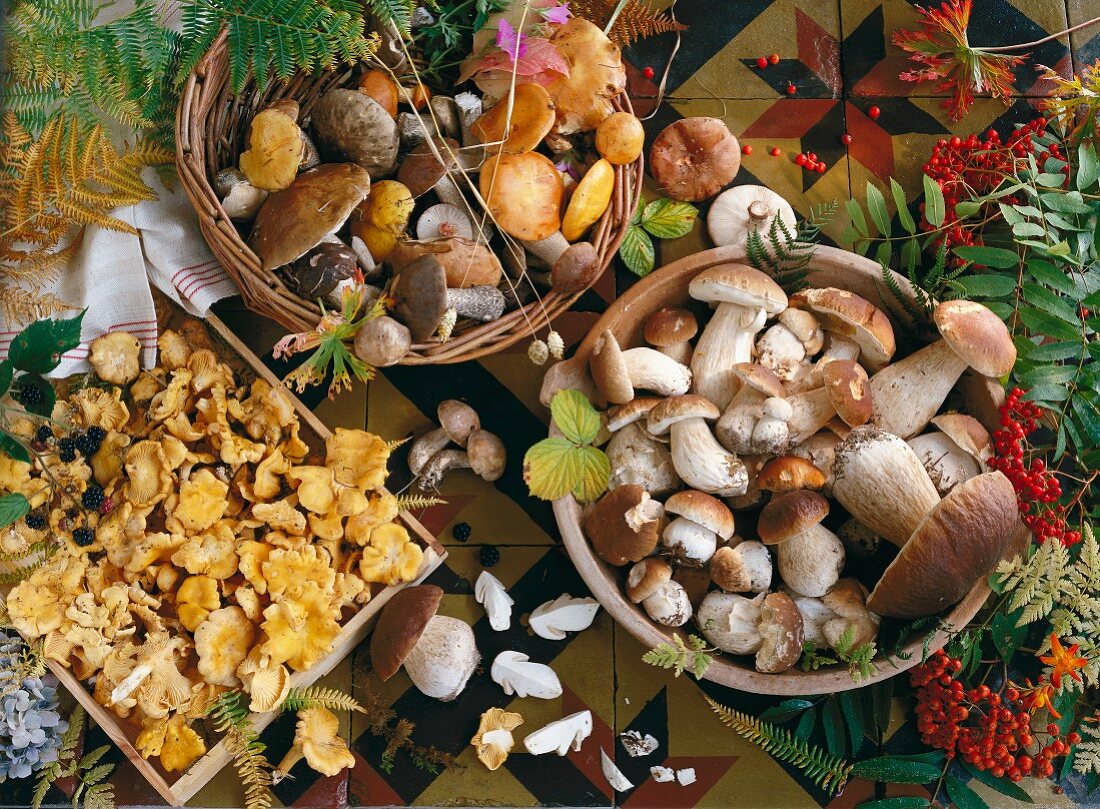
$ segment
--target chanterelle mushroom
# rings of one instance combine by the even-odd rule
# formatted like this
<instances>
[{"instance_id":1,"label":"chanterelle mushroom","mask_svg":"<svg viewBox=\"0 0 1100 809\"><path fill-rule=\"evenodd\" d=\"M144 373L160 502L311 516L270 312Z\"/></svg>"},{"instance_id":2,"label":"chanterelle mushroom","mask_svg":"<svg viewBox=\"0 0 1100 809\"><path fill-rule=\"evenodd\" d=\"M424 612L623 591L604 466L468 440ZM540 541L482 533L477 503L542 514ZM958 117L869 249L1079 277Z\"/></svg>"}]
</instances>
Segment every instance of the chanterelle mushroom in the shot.
<instances>
[{"instance_id":1,"label":"chanterelle mushroom","mask_svg":"<svg viewBox=\"0 0 1100 809\"><path fill-rule=\"evenodd\" d=\"M787 295L769 276L748 266L737 264L721 264L703 271L689 282L689 293L693 299L719 304L700 337L691 361L695 392L708 399L720 409L724 409L736 392L735 365L752 361L753 337L764 325L768 316L777 314L787 307Z\"/></svg>"},{"instance_id":2,"label":"chanterelle mushroom","mask_svg":"<svg viewBox=\"0 0 1100 809\"><path fill-rule=\"evenodd\" d=\"M414 685L425 695L444 701L452 701L461 693L480 660L473 633L468 624L455 618L435 615L444 591L433 585L417 585L400 590L384 607L370 641L371 660L375 671L383 681L388 680L403 665Z\"/></svg>"},{"instance_id":3,"label":"chanterelle mushroom","mask_svg":"<svg viewBox=\"0 0 1100 809\"><path fill-rule=\"evenodd\" d=\"M765 545L777 545L778 566L781 578L791 588L802 595L817 597L824 596L838 580L845 561L843 544L834 533L820 524L829 511L828 502L819 494L808 491L793 491L773 498L762 510L758 524L758 532Z\"/></svg>"},{"instance_id":4,"label":"chanterelle mushroom","mask_svg":"<svg viewBox=\"0 0 1100 809\"><path fill-rule=\"evenodd\" d=\"M345 741L339 734L339 718L323 706L299 710L293 746L272 773L272 782L278 783L288 776L294 765L304 757L309 767L325 776L335 776L343 770L354 766L355 760Z\"/></svg>"},{"instance_id":5,"label":"chanterelle mushroom","mask_svg":"<svg viewBox=\"0 0 1100 809\"><path fill-rule=\"evenodd\" d=\"M797 229L797 221L792 207L782 196L761 185L742 185L724 191L712 202L707 218L708 233L716 246L745 245L750 232L763 232L765 237L777 216L793 237Z\"/></svg>"},{"instance_id":6,"label":"chanterelle mushroom","mask_svg":"<svg viewBox=\"0 0 1100 809\"><path fill-rule=\"evenodd\" d=\"M471 745L475 747L478 759L490 770L497 770L505 761L514 744L513 730L524 722L520 714L493 707L483 713L480 720L478 731L471 741Z\"/></svg>"},{"instance_id":7,"label":"chanterelle mushroom","mask_svg":"<svg viewBox=\"0 0 1100 809\"><path fill-rule=\"evenodd\" d=\"M694 489L723 497L729 497L744 494L748 486L748 475L744 463L718 443L706 422L715 420L719 414L718 408L700 395L683 395L665 399L651 410L647 422L649 431L655 435L663 435L671 430L670 440L674 467L683 481Z\"/></svg>"}]
</instances>

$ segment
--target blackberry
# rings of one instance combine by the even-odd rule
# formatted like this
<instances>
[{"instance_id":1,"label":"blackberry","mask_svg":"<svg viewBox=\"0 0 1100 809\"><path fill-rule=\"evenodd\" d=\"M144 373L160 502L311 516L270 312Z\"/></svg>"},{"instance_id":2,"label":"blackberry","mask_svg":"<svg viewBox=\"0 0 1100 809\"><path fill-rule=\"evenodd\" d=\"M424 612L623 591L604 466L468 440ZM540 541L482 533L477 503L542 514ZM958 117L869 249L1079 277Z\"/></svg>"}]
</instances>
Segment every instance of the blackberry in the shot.
<instances>
[{"instance_id":1,"label":"blackberry","mask_svg":"<svg viewBox=\"0 0 1100 809\"><path fill-rule=\"evenodd\" d=\"M35 530L40 530L46 528L46 519L44 515L40 514L29 514L25 517L25 521L28 527Z\"/></svg>"},{"instance_id":2,"label":"blackberry","mask_svg":"<svg viewBox=\"0 0 1100 809\"><path fill-rule=\"evenodd\" d=\"M104 493L102 488L96 484L92 484L83 492L81 500L82 504L85 509L94 510L98 510L104 501Z\"/></svg>"},{"instance_id":3,"label":"blackberry","mask_svg":"<svg viewBox=\"0 0 1100 809\"><path fill-rule=\"evenodd\" d=\"M498 548L494 546L485 546L481 548L479 555L479 561L482 566L488 568L493 566L500 560L500 553Z\"/></svg>"},{"instance_id":4,"label":"blackberry","mask_svg":"<svg viewBox=\"0 0 1100 809\"><path fill-rule=\"evenodd\" d=\"M95 540L95 535L92 529L85 527L75 529L72 533L72 539L79 547L86 547L92 544Z\"/></svg>"},{"instance_id":5,"label":"blackberry","mask_svg":"<svg viewBox=\"0 0 1100 809\"><path fill-rule=\"evenodd\" d=\"M101 443L107 437L107 431L98 426L90 426L86 432L86 436L94 442Z\"/></svg>"},{"instance_id":6,"label":"blackberry","mask_svg":"<svg viewBox=\"0 0 1100 809\"><path fill-rule=\"evenodd\" d=\"M453 527L452 534L455 539L460 542L466 542L470 537L472 533L471 526L465 522L460 522Z\"/></svg>"},{"instance_id":7,"label":"blackberry","mask_svg":"<svg viewBox=\"0 0 1100 809\"><path fill-rule=\"evenodd\" d=\"M64 463L69 463L75 461L76 457L76 442L72 437L61 438L58 443L59 459Z\"/></svg>"},{"instance_id":8,"label":"blackberry","mask_svg":"<svg viewBox=\"0 0 1100 809\"><path fill-rule=\"evenodd\" d=\"M38 428L35 434L36 440L44 444L51 438L54 436L52 429L47 425L43 425Z\"/></svg>"},{"instance_id":9,"label":"blackberry","mask_svg":"<svg viewBox=\"0 0 1100 809\"><path fill-rule=\"evenodd\" d=\"M90 457L99 451L103 440L106 436L106 432L100 427L94 426L89 428L86 432L77 438L77 448L86 457Z\"/></svg>"},{"instance_id":10,"label":"blackberry","mask_svg":"<svg viewBox=\"0 0 1100 809\"><path fill-rule=\"evenodd\" d=\"M35 385L28 385L20 389L19 394L19 399L22 405L26 407L33 407L43 402L43 397L41 389Z\"/></svg>"}]
</instances>

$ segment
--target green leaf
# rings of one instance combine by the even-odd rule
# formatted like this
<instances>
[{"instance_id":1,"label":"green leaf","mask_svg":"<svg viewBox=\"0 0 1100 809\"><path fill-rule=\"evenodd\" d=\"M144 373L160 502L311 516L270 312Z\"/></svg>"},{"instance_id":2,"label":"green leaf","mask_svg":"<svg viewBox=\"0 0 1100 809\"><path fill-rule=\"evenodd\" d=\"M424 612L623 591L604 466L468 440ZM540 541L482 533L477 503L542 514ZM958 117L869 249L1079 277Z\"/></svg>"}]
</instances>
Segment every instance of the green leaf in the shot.
<instances>
[{"instance_id":1,"label":"green leaf","mask_svg":"<svg viewBox=\"0 0 1100 809\"><path fill-rule=\"evenodd\" d=\"M1017 626L1021 610L1015 610L1009 613L998 613L991 622L991 637L995 647L1004 662L1009 665L1016 651L1022 643L1027 631L1027 625Z\"/></svg>"},{"instance_id":2,"label":"green leaf","mask_svg":"<svg viewBox=\"0 0 1100 809\"><path fill-rule=\"evenodd\" d=\"M1016 290L1016 281L1015 277L996 275L972 275L958 278L952 283L960 288L965 296L972 299L979 298L1001 298L1009 295Z\"/></svg>"},{"instance_id":3,"label":"green leaf","mask_svg":"<svg viewBox=\"0 0 1100 809\"><path fill-rule=\"evenodd\" d=\"M851 691L845 691L840 696L840 703L841 711L847 725L852 755L857 756L862 747L865 733L863 718L863 706L862 701L855 698Z\"/></svg>"},{"instance_id":4,"label":"green leaf","mask_svg":"<svg viewBox=\"0 0 1100 809\"><path fill-rule=\"evenodd\" d=\"M1047 288L1037 284L1025 283L1022 287L1023 298L1031 304L1077 328L1080 321L1078 308L1074 305L1055 294Z\"/></svg>"},{"instance_id":5,"label":"green leaf","mask_svg":"<svg viewBox=\"0 0 1100 809\"><path fill-rule=\"evenodd\" d=\"M23 494L17 493L11 493L0 495L0 527L5 527L17 521L30 512L30 506L28 500Z\"/></svg>"},{"instance_id":6,"label":"green leaf","mask_svg":"<svg viewBox=\"0 0 1100 809\"><path fill-rule=\"evenodd\" d=\"M867 801L857 804L857 809L927 809L931 804L927 798L916 796L898 796L888 798L872 800Z\"/></svg>"},{"instance_id":7,"label":"green leaf","mask_svg":"<svg viewBox=\"0 0 1100 809\"><path fill-rule=\"evenodd\" d=\"M1090 142L1082 142L1078 148L1078 166L1075 184L1078 190L1084 191L1093 185L1100 177L1100 161L1098 161L1095 145Z\"/></svg>"},{"instance_id":8,"label":"green leaf","mask_svg":"<svg viewBox=\"0 0 1100 809\"><path fill-rule=\"evenodd\" d=\"M0 361L0 397L7 393L10 388L14 372L14 368L9 360Z\"/></svg>"},{"instance_id":9,"label":"green leaf","mask_svg":"<svg viewBox=\"0 0 1100 809\"><path fill-rule=\"evenodd\" d=\"M567 438L546 438L529 448L524 458L523 475L532 496L546 500L556 500L572 492L580 481L580 471L576 463L575 447Z\"/></svg>"},{"instance_id":10,"label":"green leaf","mask_svg":"<svg viewBox=\"0 0 1100 809\"><path fill-rule=\"evenodd\" d=\"M674 239L683 237L692 230L698 214L697 209L689 203L675 201L668 199L658 199L648 204L643 211L641 221L642 227L655 237L662 239Z\"/></svg>"},{"instance_id":11,"label":"green leaf","mask_svg":"<svg viewBox=\"0 0 1100 809\"><path fill-rule=\"evenodd\" d=\"M1065 177L1059 173L1041 172L1034 178L1037 185L1059 188L1065 181ZM1040 196L1057 196L1054 194L1046 194Z\"/></svg>"},{"instance_id":12,"label":"green leaf","mask_svg":"<svg viewBox=\"0 0 1100 809\"><path fill-rule=\"evenodd\" d=\"M886 738L885 734L890 721L893 691L893 682L891 678L873 686L873 703L875 724L878 731L877 739L881 741Z\"/></svg>"},{"instance_id":13,"label":"green leaf","mask_svg":"<svg viewBox=\"0 0 1100 809\"><path fill-rule=\"evenodd\" d=\"M29 463L31 459L27 449L10 435L0 432L0 453L16 460Z\"/></svg>"},{"instance_id":14,"label":"green leaf","mask_svg":"<svg viewBox=\"0 0 1100 809\"><path fill-rule=\"evenodd\" d=\"M81 324L84 313L83 311L75 317L66 319L45 319L36 321L27 326L13 341L9 349L9 360L16 369L39 374L47 373L58 366L61 354L79 345Z\"/></svg>"},{"instance_id":15,"label":"green leaf","mask_svg":"<svg viewBox=\"0 0 1100 809\"><path fill-rule=\"evenodd\" d=\"M870 237L870 232L862 209L857 200L850 199L845 202L845 207L849 215L853 225L859 234L865 238Z\"/></svg>"},{"instance_id":16,"label":"green leaf","mask_svg":"<svg viewBox=\"0 0 1100 809\"><path fill-rule=\"evenodd\" d=\"M901 251L901 258L902 268L908 273L911 269L915 269L920 259L920 248L917 239L911 239L904 242Z\"/></svg>"},{"instance_id":17,"label":"green leaf","mask_svg":"<svg viewBox=\"0 0 1100 809\"><path fill-rule=\"evenodd\" d=\"M908 209L904 190L897 180L891 177L890 182L891 193L896 205L897 213L899 221L905 231L911 235L916 233L916 225L912 216Z\"/></svg>"},{"instance_id":18,"label":"green leaf","mask_svg":"<svg viewBox=\"0 0 1100 809\"><path fill-rule=\"evenodd\" d=\"M982 246L957 246L953 251L957 256L973 263L1000 269L1014 267L1019 261L1019 255L1014 251L1001 248Z\"/></svg>"},{"instance_id":19,"label":"green leaf","mask_svg":"<svg viewBox=\"0 0 1100 809\"><path fill-rule=\"evenodd\" d=\"M760 720L778 724L789 720L806 710L813 707L813 702L801 698L785 699L778 704L762 711L759 716Z\"/></svg>"},{"instance_id":20,"label":"green leaf","mask_svg":"<svg viewBox=\"0 0 1100 809\"><path fill-rule=\"evenodd\" d=\"M644 277L653 271L655 260L655 250L651 237L639 226L629 226L619 249L619 254L624 263L629 270L640 277Z\"/></svg>"},{"instance_id":21,"label":"green leaf","mask_svg":"<svg viewBox=\"0 0 1100 809\"><path fill-rule=\"evenodd\" d=\"M1022 321L1033 333L1053 338L1057 340L1071 340L1080 339L1080 332L1067 322L1031 306L1020 306L1018 312Z\"/></svg>"},{"instance_id":22,"label":"green leaf","mask_svg":"<svg viewBox=\"0 0 1100 809\"><path fill-rule=\"evenodd\" d=\"M1053 384L1039 384L1030 388L1024 398L1029 401L1034 401L1052 403L1059 403L1068 399L1070 395L1070 391L1065 385Z\"/></svg>"},{"instance_id":23,"label":"green leaf","mask_svg":"<svg viewBox=\"0 0 1100 809\"><path fill-rule=\"evenodd\" d=\"M1024 216L1013 207L1003 203L997 203L1003 218L1008 225L1013 226L1019 223L1023 223L1025 220Z\"/></svg>"},{"instance_id":24,"label":"green leaf","mask_svg":"<svg viewBox=\"0 0 1100 809\"><path fill-rule=\"evenodd\" d=\"M948 796L958 809L989 809L985 801L962 780L954 776L946 775L944 781Z\"/></svg>"},{"instance_id":25,"label":"green leaf","mask_svg":"<svg viewBox=\"0 0 1100 809\"><path fill-rule=\"evenodd\" d=\"M844 757L846 751L843 720L836 697L831 697L824 702L822 716L827 750L832 755Z\"/></svg>"},{"instance_id":26,"label":"green leaf","mask_svg":"<svg viewBox=\"0 0 1100 809\"><path fill-rule=\"evenodd\" d=\"M966 219L972 216L980 210L982 206L982 202L971 200L964 200L957 203L955 207L955 213L958 218L962 219Z\"/></svg>"},{"instance_id":27,"label":"green leaf","mask_svg":"<svg viewBox=\"0 0 1100 809\"><path fill-rule=\"evenodd\" d=\"M1082 351L1082 346L1080 342L1072 341L1062 341L1032 347L1024 355L1027 359L1037 362L1054 362L1080 358Z\"/></svg>"},{"instance_id":28,"label":"green leaf","mask_svg":"<svg viewBox=\"0 0 1100 809\"><path fill-rule=\"evenodd\" d=\"M987 771L980 771L964 760L959 760L959 764L976 780L1005 796L1028 803L1034 803L1026 791L1006 778L997 778Z\"/></svg>"},{"instance_id":29,"label":"green leaf","mask_svg":"<svg viewBox=\"0 0 1100 809\"><path fill-rule=\"evenodd\" d=\"M816 708L811 708L804 713L797 724L794 734L797 738L804 740L808 740L813 730L817 717L817 712Z\"/></svg>"},{"instance_id":30,"label":"green leaf","mask_svg":"<svg viewBox=\"0 0 1100 809\"><path fill-rule=\"evenodd\" d=\"M607 489L610 475L610 463L606 454L597 448L589 446L575 447L573 454L577 477L572 492L575 498L582 503L592 502L599 498Z\"/></svg>"},{"instance_id":31,"label":"green leaf","mask_svg":"<svg viewBox=\"0 0 1100 809\"><path fill-rule=\"evenodd\" d=\"M876 248L875 257L876 261L885 268L888 268L892 257L892 243L888 241L881 241Z\"/></svg>"},{"instance_id":32,"label":"green leaf","mask_svg":"<svg viewBox=\"0 0 1100 809\"><path fill-rule=\"evenodd\" d=\"M945 204L942 190L936 182L927 175L923 175L923 185L925 200L925 218L935 227L939 227L944 224L945 210Z\"/></svg>"},{"instance_id":33,"label":"green leaf","mask_svg":"<svg viewBox=\"0 0 1100 809\"><path fill-rule=\"evenodd\" d=\"M554 422L568 440L575 444L591 444L599 433L600 422L599 414L585 396L579 391L571 389L564 389L556 392L551 404L551 413Z\"/></svg>"},{"instance_id":34,"label":"green leaf","mask_svg":"<svg viewBox=\"0 0 1100 809\"><path fill-rule=\"evenodd\" d=\"M883 193L868 179L866 192L867 196L868 210L872 220L883 237L891 236L891 228L890 219Z\"/></svg>"},{"instance_id":35,"label":"green leaf","mask_svg":"<svg viewBox=\"0 0 1100 809\"><path fill-rule=\"evenodd\" d=\"M1036 258L1032 258L1027 261L1028 272L1038 281L1077 300L1079 295L1078 289L1072 278L1052 263Z\"/></svg>"},{"instance_id":36,"label":"green leaf","mask_svg":"<svg viewBox=\"0 0 1100 809\"><path fill-rule=\"evenodd\" d=\"M56 394L51 384L44 378L36 374L25 373L16 378L15 387L20 391L32 388L39 390L38 402L32 405L24 404L24 408L29 412L40 416L47 417L51 416L56 399Z\"/></svg>"},{"instance_id":37,"label":"green leaf","mask_svg":"<svg viewBox=\"0 0 1100 809\"><path fill-rule=\"evenodd\" d=\"M1021 238L1026 238L1030 237L1039 238L1045 238L1047 235L1046 229L1037 223L1026 221L1021 221L1011 225L1014 236Z\"/></svg>"},{"instance_id":38,"label":"green leaf","mask_svg":"<svg viewBox=\"0 0 1100 809\"><path fill-rule=\"evenodd\" d=\"M1047 209L1062 213L1079 214L1089 214L1093 212L1093 208L1084 202L1078 192L1052 192L1040 194L1040 199Z\"/></svg>"},{"instance_id":39,"label":"green leaf","mask_svg":"<svg viewBox=\"0 0 1100 809\"><path fill-rule=\"evenodd\" d=\"M854 763L851 773L853 777L889 783L925 784L935 780L940 776L940 768L925 763L907 760L897 757L883 756L864 760Z\"/></svg>"}]
</instances>

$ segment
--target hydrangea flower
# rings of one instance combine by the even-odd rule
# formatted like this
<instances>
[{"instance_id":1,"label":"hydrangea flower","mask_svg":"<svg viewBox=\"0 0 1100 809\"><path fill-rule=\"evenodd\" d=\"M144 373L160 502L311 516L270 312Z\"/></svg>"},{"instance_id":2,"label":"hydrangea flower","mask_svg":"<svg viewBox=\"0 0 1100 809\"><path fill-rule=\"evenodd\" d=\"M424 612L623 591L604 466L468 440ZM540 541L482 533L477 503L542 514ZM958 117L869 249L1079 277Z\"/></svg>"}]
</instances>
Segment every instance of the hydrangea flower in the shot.
<instances>
[{"instance_id":1,"label":"hydrangea flower","mask_svg":"<svg viewBox=\"0 0 1100 809\"><path fill-rule=\"evenodd\" d=\"M57 681L52 675L16 681L20 671L24 648L19 639L0 632L0 784L9 778L25 778L58 758L62 735L69 725L58 714Z\"/></svg>"}]
</instances>

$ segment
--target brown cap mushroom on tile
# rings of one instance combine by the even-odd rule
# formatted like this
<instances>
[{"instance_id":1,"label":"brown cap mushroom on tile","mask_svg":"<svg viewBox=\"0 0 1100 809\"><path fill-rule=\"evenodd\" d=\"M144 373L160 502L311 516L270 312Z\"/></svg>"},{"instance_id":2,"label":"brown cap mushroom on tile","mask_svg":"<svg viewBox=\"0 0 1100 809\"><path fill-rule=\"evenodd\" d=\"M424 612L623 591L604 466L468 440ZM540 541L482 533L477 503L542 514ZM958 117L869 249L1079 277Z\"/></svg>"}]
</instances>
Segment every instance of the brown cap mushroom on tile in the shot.
<instances>
[{"instance_id":1,"label":"brown cap mushroom on tile","mask_svg":"<svg viewBox=\"0 0 1100 809\"><path fill-rule=\"evenodd\" d=\"M479 177L479 190L492 217L500 228L510 235L523 241L534 242L548 237L561 229L560 208L564 189L561 175L547 157L535 152L527 152L520 154L501 154L490 156L483 165Z\"/></svg>"},{"instance_id":2,"label":"brown cap mushroom on tile","mask_svg":"<svg viewBox=\"0 0 1100 809\"><path fill-rule=\"evenodd\" d=\"M272 270L290 263L303 255L340 229L354 209L370 192L370 178L366 171L352 163L323 165L302 173L285 189L272 193L257 214L248 243L259 257L265 270Z\"/></svg>"},{"instance_id":3,"label":"brown cap mushroom on tile","mask_svg":"<svg viewBox=\"0 0 1100 809\"><path fill-rule=\"evenodd\" d=\"M481 428L480 418L475 410L466 403L453 399L447 399L440 402L436 409L437 421L440 426L416 438L411 445L408 456L408 463L410 470L414 476L420 475L427 463L440 451L452 443L465 448L471 435Z\"/></svg>"},{"instance_id":4,"label":"brown cap mushroom on tile","mask_svg":"<svg viewBox=\"0 0 1100 809\"><path fill-rule=\"evenodd\" d=\"M643 559L655 550L664 518L664 510L660 503L652 499L642 487L637 485L625 485L607 492L588 513L584 519L585 533L599 557L611 565L620 566Z\"/></svg>"},{"instance_id":5,"label":"brown cap mushroom on tile","mask_svg":"<svg viewBox=\"0 0 1100 809\"><path fill-rule=\"evenodd\" d=\"M757 670L766 673L777 673L788 670L795 665L801 656L804 633L802 616L791 597L785 593L779 592L767 595L761 607L758 629L763 643L756 654L755 663Z\"/></svg>"},{"instance_id":6,"label":"brown cap mushroom on tile","mask_svg":"<svg viewBox=\"0 0 1100 809\"><path fill-rule=\"evenodd\" d=\"M679 201L698 202L712 197L735 178L741 163L741 152L739 143L722 120L710 117L687 117L670 124L655 139L650 150L650 170L660 189L666 196Z\"/></svg>"},{"instance_id":7,"label":"brown cap mushroom on tile","mask_svg":"<svg viewBox=\"0 0 1100 809\"><path fill-rule=\"evenodd\" d=\"M399 141L395 120L386 109L372 97L350 89L336 88L327 91L313 106L310 115L317 146L328 160L350 162L360 166L367 171L372 179L379 179L392 173L396 163Z\"/></svg>"},{"instance_id":8,"label":"brown cap mushroom on tile","mask_svg":"<svg viewBox=\"0 0 1100 809\"><path fill-rule=\"evenodd\" d=\"M838 581L845 560L844 546L834 533L820 524L829 511L828 502L818 493L807 491L793 491L775 496L761 511L757 525L759 537L766 545L777 545L777 562L781 578L791 589L805 596L821 597Z\"/></svg>"},{"instance_id":9,"label":"brown cap mushroom on tile","mask_svg":"<svg viewBox=\"0 0 1100 809\"><path fill-rule=\"evenodd\" d=\"M556 122L554 105L547 90L539 84L530 82L516 85L513 93L498 102L475 121L471 128L472 133L490 154L502 151L509 154L516 154L531 151L538 147Z\"/></svg>"},{"instance_id":10,"label":"brown cap mushroom on tile","mask_svg":"<svg viewBox=\"0 0 1100 809\"><path fill-rule=\"evenodd\" d=\"M678 307L665 307L651 314L645 321L643 334L645 342L679 362L686 365L690 362L692 347L690 342L698 332L698 322L694 314L686 309Z\"/></svg>"},{"instance_id":11,"label":"brown cap mushroom on tile","mask_svg":"<svg viewBox=\"0 0 1100 809\"><path fill-rule=\"evenodd\" d=\"M453 449L444 449L434 455L422 470L418 485L423 491L437 490L443 478L450 470L468 468L487 482L494 482L502 476L506 462L506 450L500 438L489 431L479 429L470 434L465 450Z\"/></svg>"}]
</instances>

